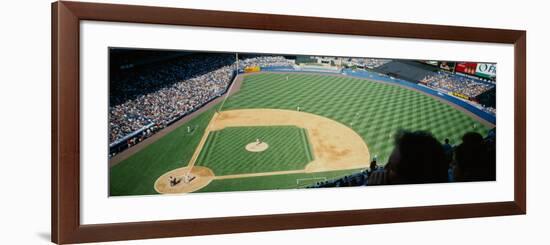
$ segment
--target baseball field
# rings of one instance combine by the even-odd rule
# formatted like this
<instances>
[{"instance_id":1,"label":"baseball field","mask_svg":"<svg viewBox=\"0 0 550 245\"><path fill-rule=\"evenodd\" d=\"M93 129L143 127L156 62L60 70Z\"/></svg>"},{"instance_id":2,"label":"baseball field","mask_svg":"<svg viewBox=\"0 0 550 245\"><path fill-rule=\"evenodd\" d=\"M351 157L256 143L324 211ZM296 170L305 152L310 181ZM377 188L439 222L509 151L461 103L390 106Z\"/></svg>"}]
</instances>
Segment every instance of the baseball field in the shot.
<instances>
[{"instance_id":1,"label":"baseball field","mask_svg":"<svg viewBox=\"0 0 550 245\"><path fill-rule=\"evenodd\" d=\"M109 168L110 196L141 195L164 193L209 192L284 189L301 188L323 180L333 179L359 171L367 167L373 156L377 156L379 163L384 164L392 151L394 134L400 130L427 130L441 141L448 137L453 144L460 142L460 137L466 132L475 131L485 135L493 126L446 102L417 91L387 83L343 76L333 75L290 73L257 73L238 76L236 88L223 103L219 103L152 142L145 142L147 146ZM170 185L170 179L184 177L183 183L174 186Z\"/></svg>"}]
</instances>

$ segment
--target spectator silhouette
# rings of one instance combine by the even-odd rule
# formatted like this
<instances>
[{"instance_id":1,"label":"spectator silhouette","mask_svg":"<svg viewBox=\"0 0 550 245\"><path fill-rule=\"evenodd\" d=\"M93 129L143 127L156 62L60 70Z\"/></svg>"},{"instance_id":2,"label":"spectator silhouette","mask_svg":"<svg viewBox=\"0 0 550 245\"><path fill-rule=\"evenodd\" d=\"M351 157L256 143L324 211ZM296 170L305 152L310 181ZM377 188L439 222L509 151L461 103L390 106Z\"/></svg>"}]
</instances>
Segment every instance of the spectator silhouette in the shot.
<instances>
[{"instance_id":1,"label":"spectator silhouette","mask_svg":"<svg viewBox=\"0 0 550 245\"><path fill-rule=\"evenodd\" d=\"M448 142L450 142L448 138L447 137L444 141L443 148L446 157L447 163L448 163L452 161L453 148L452 145Z\"/></svg>"},{"instance_id":2,"label":"spectator silhouette","mask_svg":"<svg viewBox=\"0 0 550 245\"><path fill-rule=\"evenodd\" d=\"M371 170L368 172L372 172L377 170L378 169L377 160L375 159L373 159L370 164L369 170Z\"/></svg>"},{"instance_id":3,"label":"spectator silhouette","mask_svg":"<svg viewBox=\"0 0 550 245\"><path fill-rule=\"evenodd\" d=\"M455 152L454 159L456 167L454 173L456 181L487 181L496 179L496 158L495 149L491 141L486 142L479 133L471 132L465 134L462 138L462 143L456 147Z\"/></svg>"},{"instance_id":4,"label":"spectator silhouette","mask_svg":"<svg viewBox=\"0 0 550 245\"><path fill-rule=\"evenodd\" d=\"M445 138L443 146L444 151L445 155L445 160L448 165L448 180L449 182L453 182L455 181L454 174L454 167L455 169L452 159L453 161L453 147L450 143L450 140L447 138Z\"/></svg>"},{"instance_id":5,"label":"spectator silhouette","mask_svg":"<svg viewBox=\"0 0 550 245\"><path fill-rule=\"evenodd\" d=\"M373 172L369 178L368 185L399 184L437 183L443 182L447 182L448 176L448 165L445 161L445 154L442 146L430 133L422 131L410 132L403 131L397 134L394 149L387 164L383 170Z\"/></svg>"}]
</instances>

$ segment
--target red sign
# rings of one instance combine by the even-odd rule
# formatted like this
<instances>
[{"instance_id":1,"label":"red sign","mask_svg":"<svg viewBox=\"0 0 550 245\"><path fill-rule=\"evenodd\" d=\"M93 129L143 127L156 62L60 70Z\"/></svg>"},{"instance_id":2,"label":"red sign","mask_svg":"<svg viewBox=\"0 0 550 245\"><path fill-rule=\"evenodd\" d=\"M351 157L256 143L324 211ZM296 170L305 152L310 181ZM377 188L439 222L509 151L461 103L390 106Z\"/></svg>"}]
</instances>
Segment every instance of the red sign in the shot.
<instances>
[{"instance_id":1,"label":"red sign","mask_svg":"<svg viewBox=\"0 0 550 245\"><path fill-rule=\"evenodd\" d=\"M455 71L458 72L474 75L475 75L477 66L477 63L473 62L465 62L461 63L457 63L456 66Z\"/></svg>"}]
</instances>

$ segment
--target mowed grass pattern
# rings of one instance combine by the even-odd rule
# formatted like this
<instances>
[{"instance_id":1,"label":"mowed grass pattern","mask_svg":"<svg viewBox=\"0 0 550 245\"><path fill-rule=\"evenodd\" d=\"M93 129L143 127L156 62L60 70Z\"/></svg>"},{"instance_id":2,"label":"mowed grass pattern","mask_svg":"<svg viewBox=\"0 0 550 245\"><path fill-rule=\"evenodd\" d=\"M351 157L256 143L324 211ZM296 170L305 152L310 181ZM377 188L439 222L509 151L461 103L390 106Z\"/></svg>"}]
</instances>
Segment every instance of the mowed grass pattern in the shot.
<instances>
[{"instance_id":1,"label":"mowed grass pattern","mask_svg":"<svg viewBox=\"0 0 550 245\"><path fill-rule=\"evenodd\" d=\"M330 118L353 128L363 139L367 143L371 156L377 155L381 163L385 163L393 147L394 134L399 130L425 130L430 132L441 141L448 137L453 144L459 143L462 135L467 132L474 131L486 135L490 128L485 126L468 115L452 106L420 92L393 85L361 79L347 77L311 74L291 74L262 73L247 76L239 92L229 98L225 104L223 110L250 108L272 108L294 110L299 106L301 110Z\"/></svg>"},{"instance_id":2,"label":"mowed grass pattern","mask_svg":"<svg viewBox=\"0 0 550 245\"><path fill-rule=\"evenodd\" d=\"M211 132L208 137L203 147L195 165L211 168L216 176L235 174L255 173L266 172L291 170L304 169L306 164L312 160L312 158L306 134L306 130L293 126L262 126L258 127L230 127ZM245 149L246 145L256 141L257 138L269 145L268 149L262 152L250 152Z\"/></svg>"}]
</instances>

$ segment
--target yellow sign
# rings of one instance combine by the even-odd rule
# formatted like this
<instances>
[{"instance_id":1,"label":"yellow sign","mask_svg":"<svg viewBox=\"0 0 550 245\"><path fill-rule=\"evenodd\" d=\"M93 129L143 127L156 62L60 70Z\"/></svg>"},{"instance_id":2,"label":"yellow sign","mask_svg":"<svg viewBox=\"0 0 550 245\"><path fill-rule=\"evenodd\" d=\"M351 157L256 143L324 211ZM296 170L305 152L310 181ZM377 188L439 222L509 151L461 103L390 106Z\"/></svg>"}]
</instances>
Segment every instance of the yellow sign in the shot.
<instances>
[{"instance_id":1,"label":"yellow sign","mask_svg":"<svg viewBox=\"0 0 550 245\"><path fill-rule=\"evenodd\" d=\"M459 93L455 92L452 92L451 95L453 95L453 96L468 100L470 99L469 96Z\"/></svg>"},{"instance_id":2,"label":"yellow sign","mask_svg":"<svg viewBox=\"0 0 550 245\"><path fill-rule=\"evenodd\" d=\"M249 66L244 69L245 73L255 72L259 72L261 70L260 66Z\"/></svg>"}]
</instances>

